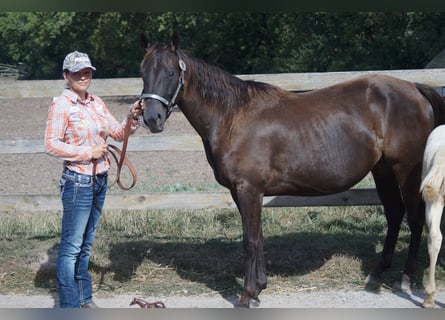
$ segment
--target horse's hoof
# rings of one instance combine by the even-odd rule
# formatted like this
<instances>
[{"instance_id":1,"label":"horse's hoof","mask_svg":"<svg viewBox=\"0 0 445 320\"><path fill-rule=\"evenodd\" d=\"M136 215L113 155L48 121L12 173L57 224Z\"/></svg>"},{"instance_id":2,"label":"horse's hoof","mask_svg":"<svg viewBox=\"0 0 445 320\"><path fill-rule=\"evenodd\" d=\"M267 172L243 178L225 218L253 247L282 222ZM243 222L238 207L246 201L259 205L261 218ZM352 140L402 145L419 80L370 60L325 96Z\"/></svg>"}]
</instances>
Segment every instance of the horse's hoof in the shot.
<instances>
[{"instance_id":1,"label":"horse's hoof","mask_svg":"<svg viewBox=\"0 0 445 320\"><path fill-rule=\"evenodd\" d=\"M436 304L434 303L430 304L432 303L427 303L425 300L422 306L424 307L422 308L436 308Z\"/></svg>"},{"instance_id":2,"label":"horse's hoof","mask_svg":"<svg viewBox=\"0 0 445 320\"><path fill-rule=\"evenodd\" d=\"M250 303L249 302L250 299L248 295L243 293L240 298L238 302L235 306L237 308L249 308Z\"/></svg>"},{"instance_id":3,"label":"horse's hoof","mask_svg":"<svg viewBox=\"0 0 445 320\"><path fill-rule=\"evenodd\" d=\"M260 300L257 298L248 298L246 299L240 299L236 305L235 307L240 308L258 308L260 305Z\"/></svg>"},{"instance_id":4,"label":"horse's hoof","mask_svg":"<svg viewBox=\"0 0 445 320\"><path fill-rule=\"evenodd\" d=\"M233 306L236 308L249 308L250 306L250 305L248 302L247 304L243 303L240 301L239 301Z\"/></svg>"},{"instance_id":5,"label":"horse's hoof","mask_svg":"<svg viewBox=\"0 0 445 320\"><path fill-rule=\"evenodd\" d=\"M260 300L257 298L253 298L249 300L249 308L258 308L260 305Z\"/></svg>"},{"instance_id":6,"label":"horse's hoof","mask_svg":"<svg viewBox=\"0 0 445 320\"><path fill-rule=\"evenodd\" d=\"M404 274L403 273L401 280L399 281L394 282L393 287L393 291L400 292L409 292L411 291L410 282L410 278L408 275Z\"/></svg>"},{"instance_id":7,"label":"horse's hoof","mask_svg":"<svg viewBox=\"0 0 445 320\"><path fill-rule=\"evenodd\" d=\"M381 278L372 273L369 273L366 279L365 280L365 289L369 291L374 291L379 290L381 285Z\"/></svg>"},{"instance_id":8,"label":"horse's hoof","mask_svg":"<svg viewBox=\"0 0 445 320\"><path fill-rule=\"evenodd\" d=\"M426 294L425 299L422 306L425 308L435 308L436 306L433 295Z\"/></svg>"}]
</instances>

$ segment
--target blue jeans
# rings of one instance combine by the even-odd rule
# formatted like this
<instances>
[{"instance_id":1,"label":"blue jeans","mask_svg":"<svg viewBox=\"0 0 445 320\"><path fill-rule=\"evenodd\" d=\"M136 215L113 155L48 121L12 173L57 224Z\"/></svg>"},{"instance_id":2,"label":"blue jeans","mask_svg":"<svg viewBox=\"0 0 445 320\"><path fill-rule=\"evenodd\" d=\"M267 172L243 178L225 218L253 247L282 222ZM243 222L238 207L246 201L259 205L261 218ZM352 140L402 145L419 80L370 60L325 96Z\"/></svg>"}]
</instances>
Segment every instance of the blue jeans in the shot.
<instances>
[{"instance_id":1,"label":"blue jeans","mask_svg":"<svg viewBox=\"0 0 445 320\"><path fill-rule=\"evenodd\" d=\"M61 195L63 206L62 228L60 245L58 253L56 268L56 273L59 290L60 308L79 308L82 304L92 303L92 286L90 277L88 273L88 267L91 249L98 225L105 198L107 187L107 175L97 175L93 187L93 180L92 176L79 174L69 170L65 169L60 180Z\"/></svg>"}]
</instances>

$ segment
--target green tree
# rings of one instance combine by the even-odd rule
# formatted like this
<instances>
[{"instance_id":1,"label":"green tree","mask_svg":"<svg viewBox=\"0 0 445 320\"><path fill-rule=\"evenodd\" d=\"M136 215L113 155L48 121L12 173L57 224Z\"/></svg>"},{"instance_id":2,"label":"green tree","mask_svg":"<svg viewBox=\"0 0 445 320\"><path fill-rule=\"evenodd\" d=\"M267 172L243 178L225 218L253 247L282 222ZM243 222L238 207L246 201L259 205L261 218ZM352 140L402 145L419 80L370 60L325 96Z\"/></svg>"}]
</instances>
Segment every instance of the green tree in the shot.
<instances>
[{"instance_id":1,"label":"green tree","mask_svg":"<svg viewBox=\"0 0 445 320\"><path fill-rule=\"evenodd\" d=\"M0 17L0 38L4 48L2 54L0 61L12 64L23 63L28 76L35 79L55 76L56 71L60 65L60 51L69 40L69 38L72 33L71 25L75 14L63 12L51 13L29 13L31 12L17 13L3 13ZM58 75L60 76L61 72L59 68Z\"/></svg>"},{"instance_id":2,"label":"green tree","mask_svg":"<svg viewBox=\"0 0 445 320\"><path fill-rule=\"evenodd\" d=\"M423 68L445 45L444 37L445 33L444 27L445 19L445 13L395 13L373 12L341 13L307 13L297 14L297 23L299 32L305 34L306 38L293 50L293 70L298 71L312 71L317 72L357 70L373 70Z\"/></svg>"},{"instance_id":3,"label":"green tree","mask_svg":"<svg viewBox=\"0 0 445 320\"><path fill-rule=\"evenodd\" d=\"M280 72L315 72L422 68L445 47L445 13L422 12L251 12L9 12L0 14L0 62L14 65L23 64L29 79L61 79L61 66L64 56L69 52L75 50L87 52L98 69L94 76L105 78L139 76L139 64L143 56L139 41L140 34L145 33L155 42L169 42L172 30L178 30L180 37L180 47L212 64L219 66L235 74L271 73Z\"/></svg>"}]
</instances>

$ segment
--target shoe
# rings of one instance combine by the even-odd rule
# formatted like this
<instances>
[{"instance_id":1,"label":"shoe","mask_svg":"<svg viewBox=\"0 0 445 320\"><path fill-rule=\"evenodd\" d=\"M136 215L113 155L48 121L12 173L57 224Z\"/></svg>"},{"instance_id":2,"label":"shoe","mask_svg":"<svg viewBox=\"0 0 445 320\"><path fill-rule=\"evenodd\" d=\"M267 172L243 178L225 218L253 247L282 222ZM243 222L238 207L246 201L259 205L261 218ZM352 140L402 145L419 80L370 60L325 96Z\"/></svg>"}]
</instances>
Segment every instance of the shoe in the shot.
<instances>
[{"instance_id":1,"label":"shoe","mask_svg":"<svg viewBox=\"0 0 445 320\"><path fill-rule=\"evenodd\" d=\"M81 308L99 308L93 301L92 302L85 304L81 305Z\"/></svg>"}]
</instances>

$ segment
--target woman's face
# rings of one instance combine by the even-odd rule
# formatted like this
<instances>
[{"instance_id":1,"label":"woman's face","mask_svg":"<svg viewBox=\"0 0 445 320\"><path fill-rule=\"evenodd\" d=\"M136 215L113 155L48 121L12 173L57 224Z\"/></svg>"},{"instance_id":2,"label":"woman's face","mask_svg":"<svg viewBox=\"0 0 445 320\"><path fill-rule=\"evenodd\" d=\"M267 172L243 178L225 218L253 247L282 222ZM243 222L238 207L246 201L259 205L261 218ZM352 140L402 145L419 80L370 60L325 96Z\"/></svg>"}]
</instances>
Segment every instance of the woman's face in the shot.
<instances>
[{"instance_id":1,"label":"woman's face","mask_svg":"<svg viewBox=\"0 0 445 320\"><path fill-rule=\"evenodd\" d=\"M76 72L72 72L64 73L64 78L68 83L69 88L74 92L78 94L81 98L85 98L85 95L91 83L92 75L92 69L88 68L86 68Z\"/></svg>"}]
</instances>

